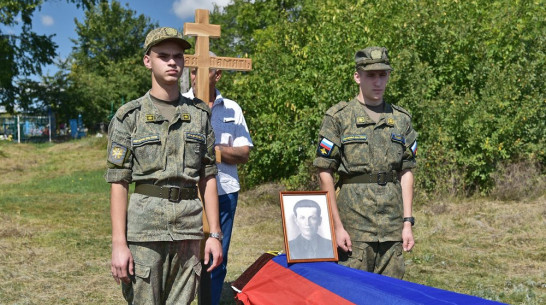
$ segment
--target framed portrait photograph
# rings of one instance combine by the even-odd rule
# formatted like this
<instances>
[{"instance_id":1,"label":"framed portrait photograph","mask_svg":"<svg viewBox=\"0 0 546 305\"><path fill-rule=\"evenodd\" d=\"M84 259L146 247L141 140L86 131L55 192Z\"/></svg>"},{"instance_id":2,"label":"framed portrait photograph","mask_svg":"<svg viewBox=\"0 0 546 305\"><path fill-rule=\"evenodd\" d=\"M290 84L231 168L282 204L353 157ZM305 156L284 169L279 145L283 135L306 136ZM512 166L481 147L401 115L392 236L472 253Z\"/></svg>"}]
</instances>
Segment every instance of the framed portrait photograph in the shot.
<instances>
[{"instance_id":1,"label":"framed portrait photograph","mask_svg":"<svg viewBox=\"0 0 546 305\"><path fill-rule=\"evenodd\" d=\"M338 261L337 248L329 199L326 191L287 191L285 192L280 192L280 198L286 254L288 263L321 261Z\"/></svg>"}]
</instances>

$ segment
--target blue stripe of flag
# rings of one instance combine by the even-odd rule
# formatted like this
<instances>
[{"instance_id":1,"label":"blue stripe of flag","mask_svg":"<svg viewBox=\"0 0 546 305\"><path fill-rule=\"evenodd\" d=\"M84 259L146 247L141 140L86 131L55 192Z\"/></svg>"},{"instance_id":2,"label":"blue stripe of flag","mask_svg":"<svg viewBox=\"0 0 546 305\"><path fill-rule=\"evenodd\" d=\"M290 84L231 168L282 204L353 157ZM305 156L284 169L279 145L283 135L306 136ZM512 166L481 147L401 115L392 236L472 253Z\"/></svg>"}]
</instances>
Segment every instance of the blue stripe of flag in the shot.
<instances>
[{"instance_id":1,"label":"blue stripe of flag","mask_svg":"<svg viewBox=\"0 0 546 305\"><path fill-rule=\"evenodd\" d=\"M491 301L476 297L422 285L347 267L331 262L296 263L288 265L286 261L286 255L280 255L273 258L273 261L347 300L356 304L381 305L398 305L402 304L409 305L417 304L426 305L464 305L483 305L504 304L497 302ZM287 299L287 304L291 302Z\"/></svg>"}]
</instances>

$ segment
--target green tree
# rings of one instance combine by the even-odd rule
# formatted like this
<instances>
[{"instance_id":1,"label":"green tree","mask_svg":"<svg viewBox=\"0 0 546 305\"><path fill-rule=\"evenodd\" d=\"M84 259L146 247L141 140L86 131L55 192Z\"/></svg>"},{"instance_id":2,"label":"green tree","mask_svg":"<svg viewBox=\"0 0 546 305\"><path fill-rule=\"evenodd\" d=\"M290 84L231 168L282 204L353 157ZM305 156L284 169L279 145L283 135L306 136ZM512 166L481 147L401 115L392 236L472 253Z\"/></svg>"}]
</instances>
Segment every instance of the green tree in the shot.
<instances>
[{"instance_id":1,"label":"green tree","mask_svg":"<svg viewBox=\"0 0 546 305\"><path fill-rule=\"evenodd\" d=\"M122 103L141 96L149 87L149 74L142 63L143 53L143 42L147 33L157 25L151 23L149 18L142 15L137 16L135 11L123 7L116 0L109 3L101 3L87 11L83 22L76 21L76 32L79 39L73 40L75 47L70 57L72 62L69 75L69 93L73 101L72 109L78 113L82 113L84 120L89 127L97 123L108 121L112 106L119 107Z\"/></svg>"},{"instance_id":2,"label":"green tree","mask_svg":"<svg viewBox=\"0 0 546 305\"><path fill-rule=\"evenodd\" d=\"M20 80L24 83L28 83L27 77L34 74L40 74L44 65L53 63L53 59L56 55L56 51L57 46L53 41L53 35L39 35L32 31L32 21L33 13L42 6L43 0L2 0L0 3L0 24L8 27L21 26L20 34L11 34L3 33L0 29L0 69L2 72L0 75L0 105L6 106L9 111L13 111L20 90L16 82ZM79 7L88 8L99 0L65 0L69 3L74 3Z\"/></svg>"},{"instance_id":3,"label":"green tree","mask_svg":"<svg viewBox=\"0 0 546 305\"><path fill-rule=\"evenodd\" d=\"M17 84L18 105L27 113L39 115L44 115L46 111L50 110L56 114L56 119L60 122L68 122L69 119L76 117L77 111L75 108L74 100L70 95L70 90L68 90L70 82L69 77L69 59L55 63L60 68L53 76L42 76L40 81L36 81L28 79L21 80Z\"/></svg>"},{"instance_id":4,"label":"green tree","mask_svg":"<svg viewBox=\"0 0 546 305\"><path fill-rule=\"evenodd\" d=\"M253 32L260 29L264 29L277 23L281 20L296 20L303 0L234 0L231 4L223 8L216 7L211 14L211 22L222 26L222 37L218 40L214 39L210 41L214 50L221 54L227 54L230 56L242 56L253 53L256 46L256 42L253 38Z\"/></svg>"}]
</instances>

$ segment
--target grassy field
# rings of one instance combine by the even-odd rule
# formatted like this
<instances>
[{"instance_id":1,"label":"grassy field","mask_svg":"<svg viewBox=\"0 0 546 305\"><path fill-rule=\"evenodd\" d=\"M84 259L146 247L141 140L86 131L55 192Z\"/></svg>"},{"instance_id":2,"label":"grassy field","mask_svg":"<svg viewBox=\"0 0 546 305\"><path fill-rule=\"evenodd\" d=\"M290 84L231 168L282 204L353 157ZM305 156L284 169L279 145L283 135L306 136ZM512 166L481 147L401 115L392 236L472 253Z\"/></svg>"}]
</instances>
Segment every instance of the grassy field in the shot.
<instances>
[{"instance_id":1,"label":"grassy field","mask_svg":"<svg viewBox=\"0 0 546 305\"><path fill-rule=\"evenodd\" d=\"M109 188L103 179L105 160L105 139L89 138L60 144L17 144L0 142L0 275L0 304L122 304L121 291L111 278L109 269L110 249ZM415 214L418 223L415 228L416 246L413 252L406 254L407 274L405 280L512 304L546 304L546 198L543 194L539 199L522 202L505 202L482 199L448 200L433 202L415 202ZM263 252L283 249L282 227L277 193L282 189L277 185L264 185L241 194L235 224L227 282L233 281ZM222 304L234 304L226 282Z\"/></svg>"}]
</instances>

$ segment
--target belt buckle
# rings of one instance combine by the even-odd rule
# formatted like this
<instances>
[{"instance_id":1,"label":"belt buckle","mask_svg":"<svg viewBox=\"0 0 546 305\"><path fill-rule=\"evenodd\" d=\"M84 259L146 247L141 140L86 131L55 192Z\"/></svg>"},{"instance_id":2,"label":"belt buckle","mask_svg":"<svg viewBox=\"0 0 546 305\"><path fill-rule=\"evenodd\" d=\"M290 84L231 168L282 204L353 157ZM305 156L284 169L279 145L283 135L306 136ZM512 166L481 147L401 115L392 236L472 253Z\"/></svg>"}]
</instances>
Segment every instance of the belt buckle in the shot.
<instances>
[{"instance_id":1,"label":"belt buckle","mask_svg":"<svg viewBox=\"0 0 546 305\"><path fill-rule=\"evenodd\" d=\"M180 200L181 194L180 187L169 187L168 196L168 200L171 202L179 202ZM178 190L178 194L177 198L173 199L171 197L172 192L174 189Z\"/></svg>"},{"instance_id":2,"label":"belt buckle","mask_svg":"<svg viewBox=\"0 0 546 305\"><path fill-rule=\"evenodd\" d=\"M386 185L388 181L387 180L387 172L378 172L377 175L377 184L382 186Z\"/></svg>"}]
</instances>

